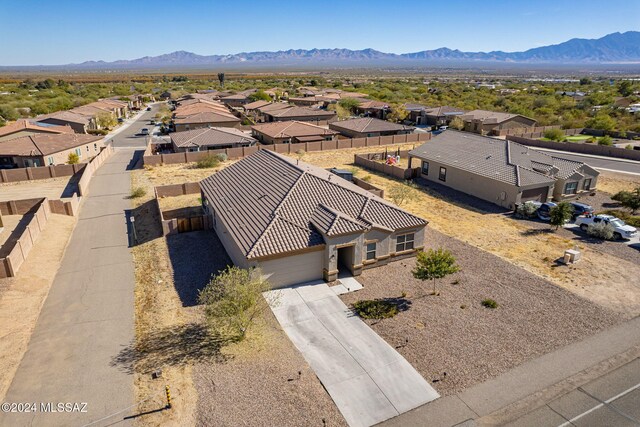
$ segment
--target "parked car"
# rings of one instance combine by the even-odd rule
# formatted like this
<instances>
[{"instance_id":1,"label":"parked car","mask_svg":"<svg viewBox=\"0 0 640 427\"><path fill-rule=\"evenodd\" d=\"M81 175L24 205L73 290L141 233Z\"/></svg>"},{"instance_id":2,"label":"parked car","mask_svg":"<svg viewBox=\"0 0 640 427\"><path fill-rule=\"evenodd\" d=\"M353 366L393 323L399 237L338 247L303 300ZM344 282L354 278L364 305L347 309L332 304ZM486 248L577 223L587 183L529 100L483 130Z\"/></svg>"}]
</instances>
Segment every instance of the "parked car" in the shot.
<instances>
[{"instance_id":1,"label":"parked car","mask_svg":"<svg viewBox=\"0 0 640 427\"><path fill-rule=\"evenodd\" d=\"M156 121L154 120L150 120L149 124L152 125L156 125Z\"/></svg>"},{"instance_id":2,"label":"parked car","mask_svg":"<svg viewBox=\"0 0 640 427\"><path fill-rule=\"evenodd\" d=\"M117 119L118 123L122 123L124 122L124 118L121 117Z\"/></svg>"},{"instance_id":3,"label":"parked car","mask_svg":"<svg viewBox=\"0 0 640 427\"><path fill-rule=\"evenodd\" d=\"M146 110L147 111L151 111L151 107L147 107Z\"/></svg>"},{"instance_id":4,"label":"parked car","mask_svg":"<svg viewBox=\"0 0 640 427\"><path fill-rule=\"evenodd\" d=\"M149 133L150 133L148 128L142 128L140 132L141 135L149 135Z\"/></svg>"},{"instance_id":5,"label":"parked car","mask_svg":"<svg viewBox=\"0 0 640 427\"><path fill-rule=\"evenodd\" d=\"M557 206L557 204L552 202L544 202L546 203L541 203L536 212L536 214L538 218L544 221L550 221L550 212L553 207Z\"/></svg>"},{"instance_id":6,"label":"parked car","mask_svg":"<svg viewBox=\"0 0 640 427\"><path fill-rule=\"evenodd\" d=\"M614 237L616 240L633 238L638 234L636 228L626 224L625 222L618 218L611 215L593 215L584 215L577 217L575 224L580 226L581 231L582 230L587 232L589 225L603 222L606 224L610 224L614 229Z\"/></svg>"},{"instance_id":7,"label":"parked car","mask_svg":"<svg viewBox=\"0 0 640 427\"><path fill-rule=\"evenodd\" d=\"M575 220L578 216L585 215L593 215L594 213L594 208L589 205L583 203L577 202L570 202L574 210L573 211L572 220Z\"/></svg>"}]
</instances>

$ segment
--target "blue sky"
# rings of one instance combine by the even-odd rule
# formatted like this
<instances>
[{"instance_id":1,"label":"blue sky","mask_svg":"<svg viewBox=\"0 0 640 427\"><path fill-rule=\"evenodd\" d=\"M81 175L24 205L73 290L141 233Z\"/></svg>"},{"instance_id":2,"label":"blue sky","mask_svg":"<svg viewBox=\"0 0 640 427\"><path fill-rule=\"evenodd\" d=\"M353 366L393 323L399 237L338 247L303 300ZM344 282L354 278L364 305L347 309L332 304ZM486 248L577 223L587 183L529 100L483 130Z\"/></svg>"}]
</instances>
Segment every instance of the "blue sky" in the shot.
<instances>
[{"instance_id":1,"label":"blue sky","mask_svg":"<svg viewBox=\"0 0 640 427\"><path fill-rule=\"evenodd\" d=\"M2 43L0 65L44 65L74 63L89 60L105 60L128 59L185 50L201 54L225 54L246 51L342 47L353 49L372 48L386 52L403 53L446 47L468 51L515 51L562 42L574 37L595 38L617 31L640 30L640 0L562 0L511 1L495 0L476 1L450 0L445 1L419 0L414 2L381 0L262 1L180 0L116 0L102 1L54 0L44 1L22 0L0 0L0 39Z\"/></svg>"}]
</instances>

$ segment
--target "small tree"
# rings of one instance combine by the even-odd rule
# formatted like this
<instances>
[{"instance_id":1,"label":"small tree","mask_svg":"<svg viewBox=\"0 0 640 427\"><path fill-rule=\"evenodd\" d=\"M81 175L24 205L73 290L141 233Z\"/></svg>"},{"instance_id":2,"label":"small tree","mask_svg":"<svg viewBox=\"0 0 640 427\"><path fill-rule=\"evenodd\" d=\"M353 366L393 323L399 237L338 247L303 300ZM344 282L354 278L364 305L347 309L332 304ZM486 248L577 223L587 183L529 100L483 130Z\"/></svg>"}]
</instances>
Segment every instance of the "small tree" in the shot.
<instances>
[{"instance_id":1,"label":"small tree","mask_svg":"<svg viewBox=\"0 0 640 427\"><path fill-rule=\"evenodd\" d=\"M544 137L552 141L562 142L565 138L565 134L562 130L557 128L553 128L548 130L544 132Z\"/></svg>"},{"instance_id":2,"label":"small tree","mask_svg":"<svg viewBox=\"0 0 640 427\"><path fill-rule=\"evenodd\" d=\"M218 76L217 74L221 87L225 88L224 87L225 75L224 73L218 73Z\"/></svg>"},{"instance_id":3,"label":"small tree","mask_svg":"<svg viewBox=\"0 0 640 427\"><path fill-rule=\"evenodd\" d=\"M570 220L573 214L573 207L567 202L561 202L556 206L552 207L550 211L550 224L555 227L556 230Z\"/></svg>"},{"instance_id":4,"label":"small tree","mask_svg":"<svg viewBox=\"0 0 640 427\"><path fill-rule=\"evenodd\" d=\"M101 128L109 129L117 124L117 121L113 115L114 114L106 113L107 112L99 114L96 117L96 121L97 125Z\"/></svg>"},{"instance_id":5,"label":"small tree","mask_svg":"<svg viewBox=\"0 0 640 427\"><path fill-rule=\"evenodd\" d=\"M268 307L267 302L262 294L270 289L269 283L263 279L259 270L255 269L248 270L234 266L228 268L213 278L209 283L199 294L199 302L205 305L205 315L210 328L216 333L224 337L229 337L239 340L244 339L249 328Z\"/></svg>"},{"instance_id":6,"label":"small tree","mask_svg":"<svg viewBox=\"0 0 640 427\"><path fill-rule=\"evenodd\" d=\"M591 119L586 123L586 127L596 129L605 130L609 130L609 131L614 129L616 125L616 121L609 115L605 113L600 113Z\"/></svg>"},{"instance_id":7,"label":"small tree","mask_svg":"<svg viewBox=\"0 0 640 427\"><path fill-rule=\"evenodd\" d=\"M436 295L436 279L441 279L460 270L456 264L454 256L447 250L440 248L436 250L430 249L426 252L422 251L418 252L416 261L416 265L412 272L415 278L423 281L432 280L433 284L433 290L432 295Z\"/></svg>"},{"instance_id":8,"label":"small tree","mask_svg":"<svg viewBox=\"0 0 640 427\"><path fill-rule=\"evenodd\" d=\"M270 96L265 92L262 90L258 90L249 96L250 101L256 101L261 100L269 102L272 100Z\"/></svg>"},{"instance_id":9,"label":"small tree","mask_svg":"<svg viewBox=\"0 0 640 427\"><path fill-rule=\"evenodd\" d=\"M449 127L453 129L460 130L462 130L464 127L464 123L461 117L457 116L453 118L449 124Z\"/></svg>"},{"instance_id":10,"label":"small tree","mask_svg":"<svg viewBox=\"0 0 640 427\"><path fill-rule=\"evenodd\" d=\"M527 201L517 206L516 215L524 218L528 218L533 217L533 216L536 212L538 208L534 203L530 201Z\"/></svg>"},{"instance_id":11,"label":"small tree","mask_svg":"<svg viewBox=\"0 0 640 427\"><path fill-rule=\"evenodd\" d=\"M409 113L403 105L397 104L393 106L392 106L391 110L387 115L387 120L393 122L401 122L406 119Z\"/></svg>"},{"instance_id":12,"label":"small tree","mask_svg":"<svg viewBox=\"0 0 640 427\"><path fill-rule=\"evenodd\" d=\"M68 164L72 165L74 164L78 164L79 162L79 156L77 153L73 152L68 154Z\"/></svg>"},{"instance_id":13,"label":"small tree","mask_svg":"<svg viewBox=\"0 0 640 427\"><path fill-rule=\"evenodd\" d=\"M389 197L397 206L401 206L406 202L413 200L415 197L414 189L415 185L407 180L404 184L394 184L391 188L388 193Z\"/></svg>"},{"instance_id":14,"label":"small tree","mask_svg":"<svg viewBox=\"0 0 640 427\"><path fill-rule=\"evenodd\" d=\"M636 187L633 191L621 191L612 196L612 199L618 201L622 206L631 210L634 215L639 208L640 210L640 187Z\"/></svg>"},{"instance_id":15,"label":"small tree","mask_svg":"<svg viewBox=\"0 0 640 427\"><path fill-rule=\"evenodd\" d=\"M345 98L338 101L338 105L347 111L351 114L355 114L356 109L359 105L360 103L361 102L354 98Z\"/></svg>"}]
</instances>

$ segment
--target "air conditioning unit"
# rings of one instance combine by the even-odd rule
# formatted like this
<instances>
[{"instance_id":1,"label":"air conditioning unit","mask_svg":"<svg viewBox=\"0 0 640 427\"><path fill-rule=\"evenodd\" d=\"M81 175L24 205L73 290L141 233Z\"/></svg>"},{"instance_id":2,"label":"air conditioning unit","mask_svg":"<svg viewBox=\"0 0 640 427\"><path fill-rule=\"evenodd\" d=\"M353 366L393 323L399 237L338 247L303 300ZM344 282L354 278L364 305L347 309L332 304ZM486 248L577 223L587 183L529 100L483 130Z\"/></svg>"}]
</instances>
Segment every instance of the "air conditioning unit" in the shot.
<instances>
[{"instance_id":1,"label":"air conditioning unit","mask_svg":"<svg viewBox=\"0 0 640 427\"><path fill-rule=\"evenodd\" d=\"M579 250L575 249L569 249L564 252L563 263L569 265L567 264L572 264L580 260L581 256L581 252Z\"/></svg>"}]
</instances>

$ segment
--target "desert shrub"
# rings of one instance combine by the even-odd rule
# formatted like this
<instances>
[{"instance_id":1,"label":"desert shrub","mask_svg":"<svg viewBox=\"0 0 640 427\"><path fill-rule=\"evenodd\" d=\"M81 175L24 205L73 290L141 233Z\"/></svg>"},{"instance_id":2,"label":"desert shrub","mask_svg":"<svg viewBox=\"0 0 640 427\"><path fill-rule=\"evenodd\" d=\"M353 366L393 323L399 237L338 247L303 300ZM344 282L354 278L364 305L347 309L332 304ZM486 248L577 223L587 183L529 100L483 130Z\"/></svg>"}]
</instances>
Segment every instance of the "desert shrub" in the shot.
<instances>
[{"instance_id":1,"label":"desert shrub","mask_svg":"<svg viewBox=\"0 0 640 427\"><path fill-rule=\"evenodd\" d=\"M218 166L220 162L216 156L209 153L206 157L196 162L196 168L201 169L209 168L213 168Z\"/></svg>"},{"instance_id":2,"label":"desert shrub","mask_svg":"<svg viewBox=\"0 0 640 427\"><path fill-rule=\"evenodd\" d=\"M600 145L609 146L613 145L613 143L612 138L608 135L606 135L599 139L598 144Z\"/></svg>"},{"instance_id":3,"label":"desert shrub","mask_svg":"<svg viewBox=\"0 0 640 427\"><path fill-rule=\"evenodd\" d=\"M362 176L361 180L366 182L370 182L372 178L371 175L367 175L363 177Z\"/></svg>"},{"instance_id":4,"label":"desert shrub","mask_svg":"<svg viewBox=\"0 0 640 427\"><path fill-rule=\"evenodd\" d=\"M494 309L498 307L498 303L495 300L488 298L481 301L481 305L487 308Z\"/></svg>"},{"instance_id":5,"label":"desert shrub","mask_svg":"<svg viewBox=\"0 0 640 427\"><path fill-rule=\"evenodd\" d=\"M625 149L632 150L633 150L633 146L630 144L629 144L625 146Z\"/></svg>"},{"instance_id":6,"label":"desert shrub","mask_svg":"<svg viewBox=\"0 0 640 427\"><path fill-rule=\"evenodd\" d=\"M614 233L614 227L610 224L606 224L602 222L598 223L593 223L588 226L587 233L591 236L601 239L606 240L612 240Z\"/></svg>"},{"instance_id":7,"label":"desert shrub","mask_svg":"<svg viewBox=\"0 0 640 427\"><path fill-rule=\"evenodd\" d=\"M145 189L142 187L136 187L132 189L129 197L132 198L139 198L144 196L145 194L146 196L146 189Z\"/></svg>"},{"instance_id":8,"label":"desert shrub","mask_svg":"<svg viewBox=\"0 0 640 427\"><path fill-rule=\"evenodd\" d=\"M557 229L563 225L571 219L574 210L572 205L567 202L561 202L556 206L550 209L550 224Z\"/></svg>"},{"instance_id":9,"label":"desert shrub","mask_svg":"<svg viewBox=\"0 0 640 427\"><path fill-rule=\"evenodd\" d=\"M516 210L516 215L519 217L525 218L529 218L534 216L537 210L537 206L533 203L529 201L526 202L519 205L518 206Z\"/></svg>"},{"instance_id":10,"label":"desert shrub","mask_svg":"<svg viewBox=\"0 0 640 427\"><path fill-rule=\"evenodd\" d=\"M640 216L635 216L628 212L627 211L610 209L611 210L605 210L598 213L601 214L612 215L624 221L625 223L634 227L640 228Z\"/></svg>"},{"instance_id":11,"label":"desert shrub","mask_svg":"<svg viewBox=\"0 0 640 427\"><path fill-rule=\"evenodd\" d=\"M376 299L374 300L364 300L358 301L353 304L353 308L359 316L365 319L381 319L394 317L398 312L398 308L396 304L384 300Z\"/></svg>"},{"instance_id":12,"label":"desert shrub","mask_svg":"<svg viewBox=\"0 0 640 427\"><path fill-rule=\"evenodd\" d=\"M228 155L225 153L219 153L215 155L216 159L220 162L226 162L228 159Z\"/></svg>"},{"instance_id":13,"label":"desert shrub","mask_svg":"<svg viewBox=\"0 0 640 427\"><path fill-rule=\"evenodd\" d=\"M555 129L550 129L544 132L544 137L550 140L554 141L561 142L565 139L565 135L563 131L561 129L553 128Z\"/></svg>"},{"instance_id":14,"label":"desert shrub","mask_svg":"<svg viewBox=\"0 0 640 427\"><path fill-rule=\"evenodd\" d=\"M71 165L80 163L79 162L79 156L77 153L74 152L70 153L69 154L67 163Z\"/></svg>"},{"instance_id":15,"label":"desert shrub","mask_svg":"<svg viewBox=\"0 0 640 427\"><path fill-rule=\"evenodd\" d=\"M91 129L93 130L88 130L87 133L93 135L98 135L103 136L108 134L109 133L108 130L104 129Z\"/></svg>"}]
</instances>

